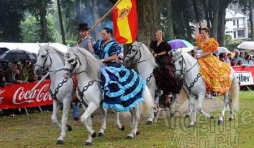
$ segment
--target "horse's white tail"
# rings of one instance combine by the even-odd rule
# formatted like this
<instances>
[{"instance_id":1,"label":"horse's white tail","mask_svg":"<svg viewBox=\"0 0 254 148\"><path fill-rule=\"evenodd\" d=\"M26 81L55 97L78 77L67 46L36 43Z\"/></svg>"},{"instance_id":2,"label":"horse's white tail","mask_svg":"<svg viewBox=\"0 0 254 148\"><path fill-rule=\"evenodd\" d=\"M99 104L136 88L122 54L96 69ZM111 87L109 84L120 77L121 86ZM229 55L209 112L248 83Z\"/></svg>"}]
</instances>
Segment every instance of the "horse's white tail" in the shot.
<instances>
[{"instance_id":1,"label":"horse's white tail","mask_svg":"<svg viewBox=\"0 0 254 148\"><path fill-rule=\"evenodd\" d=\"M235 110L238 110L239 104L239 84L237 79L235 75L232 81L231 86L231 87L229 91L229 95L230 95L232 103L231 101L231 108Z\"/></svg>"},{"instance_id":2,"label":"horse's white tail","mask_svg":"<svg viewBox=\"0 0 254 148\"><path fill-rule=\"evenodd\" d=\"M145 102L141 103L141 113L146 115L149 114L150 114L151 110L154 106L154 100L152 96L148 87L146 86L145 85L144 94L144 101Z\"/></svg>"}]
</instances>

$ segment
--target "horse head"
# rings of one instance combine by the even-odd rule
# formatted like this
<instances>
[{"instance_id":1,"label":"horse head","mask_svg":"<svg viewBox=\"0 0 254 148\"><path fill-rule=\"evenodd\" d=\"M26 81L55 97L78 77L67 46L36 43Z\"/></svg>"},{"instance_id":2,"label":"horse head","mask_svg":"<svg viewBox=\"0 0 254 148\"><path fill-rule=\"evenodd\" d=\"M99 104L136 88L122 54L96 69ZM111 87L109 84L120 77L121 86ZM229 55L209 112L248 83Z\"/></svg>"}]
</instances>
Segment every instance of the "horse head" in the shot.
<instances>
[{"instance_id":1,"label":"horse head","mask_svg":"<svg viewBox=\"0 0 254 148\"><path fill-rule=\"evenodd\" d=\"M38 44L39 48L40 48L37 55L37 60L35 64L34 73L38 75L41 75L46 69L47 68L52 64L52 60L50 56L49 51L51 48L50 43L49 43L46 45L41 45L39 42Z\"/></svg>"},{"instance_id":2,"label":"horse head","mask_svg":"<svg viewBox=\"0 0 254 148\"><path fill-rule=\"evenodd\" d=\"M79 59L78 55L78 51L77 48L79 47L69 47L68 45L68 50L65 56L65 66L64 68L66 72L64 73L64 77L69 78L71 78L74 74L75 72L79 70L80 66L82 65Z\"/></svg>"},{"instance_id":3,"label":"horse head","mask_svg":"<svg viewBox=\"0 0 254 148\"><path fill-rule=\"evenodd\" d=\"M127 53L124 58L124 65L129 66L130 66L139 62L141 58L141 53L140 48L142 48L142 43L140 42L134 41L136 42L133 42Z\"/></svg>"},{"instance_id":4,"label":"horse head","mask_svg":"<svg viewBox=\"0 0 254 148\"><path fill-rule=\"evenodd\" d=\"M181 54L183 54L181 50L180 51L176 50L173 50L168 53L172 58L173 62L174 60L175 68L175 75L178 77L182 77L184 73L185 66L186 66L183 55Z\"/></svg>"}]
</instances>

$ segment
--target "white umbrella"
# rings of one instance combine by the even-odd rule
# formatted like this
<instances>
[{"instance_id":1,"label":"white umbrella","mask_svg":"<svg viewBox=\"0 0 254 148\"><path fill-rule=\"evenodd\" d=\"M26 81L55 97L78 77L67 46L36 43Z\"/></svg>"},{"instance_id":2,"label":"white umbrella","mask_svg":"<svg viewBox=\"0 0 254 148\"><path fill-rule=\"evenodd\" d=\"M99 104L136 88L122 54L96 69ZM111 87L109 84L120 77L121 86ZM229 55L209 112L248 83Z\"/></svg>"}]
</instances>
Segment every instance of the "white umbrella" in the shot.
<instances>
[{"instance_id":1,"label":"white umbrella","mask_svg":"<svg viewBox=\"0 0 254 148\"><path fill-rule=\"evenodd\" d=\"M237 46L237 49L242 50L254 50L254 41L245 41L243 42Z\"/></svg>"},{"instance_id":2,"label":"white umbrella","mask_svg":"<svg viewBox=\"0 0 254 148\"><path fill-rule=\"evenodd\" d=\"M217 50L218 54L222 53L226 53L227 54L228 53L232 53L225 47L218 47L218 52Z\"/></svg>"}]
</instances>

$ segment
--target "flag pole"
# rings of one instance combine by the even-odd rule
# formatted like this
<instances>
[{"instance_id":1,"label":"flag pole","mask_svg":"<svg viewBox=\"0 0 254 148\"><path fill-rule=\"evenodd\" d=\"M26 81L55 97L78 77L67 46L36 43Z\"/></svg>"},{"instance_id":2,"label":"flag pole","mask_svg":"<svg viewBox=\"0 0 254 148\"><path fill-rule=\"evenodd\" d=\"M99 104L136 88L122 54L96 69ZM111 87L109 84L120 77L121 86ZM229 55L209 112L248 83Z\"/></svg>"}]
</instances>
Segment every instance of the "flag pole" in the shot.
<instances>
[{"instance_id":1,"label":"flag pole","mask_svg":"<svg viewBox=\"0 0 254 148\"><path fill-rule=\"evenodd\" d=\"M110 13L119 3L123 1L124 0L118 0L113 6L113 7L109 10L94 24L88 31L90 33L92 31L105 19ZM76 43L73 45L76 46L83 40L81 39ZM86 35L85 39L87 37Z\"/></svg>"}]
</instances>

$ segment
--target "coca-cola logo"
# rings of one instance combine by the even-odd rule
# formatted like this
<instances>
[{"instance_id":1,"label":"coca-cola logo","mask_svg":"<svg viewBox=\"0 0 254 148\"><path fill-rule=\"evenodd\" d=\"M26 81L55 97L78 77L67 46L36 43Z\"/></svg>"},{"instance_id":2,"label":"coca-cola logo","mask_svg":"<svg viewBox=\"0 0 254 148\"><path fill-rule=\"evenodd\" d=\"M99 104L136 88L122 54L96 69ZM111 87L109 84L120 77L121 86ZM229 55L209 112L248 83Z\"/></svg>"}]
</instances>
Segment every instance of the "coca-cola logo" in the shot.
<instances>
[{"instance_id":1,"label":"coca-cola logo","mask_svg":"<svg viewBox=\"0 0 254 148\"><path fill-rule=\"evenodd\" d=\"M1 97L1 94L4 93L5 90L0 90L0 105L3 101L4 97Z\"/></svg>"},{"instance_id":2,"label":"coca-cola logo","mask_svg":"<svg viewBox=\"0 0 254 148\"><path fill-rule=\"evenodd\" d=\"M46 84L40 88L35 90L32 93L31 90L24 91L24 87L19 87L15 92L13 98L13 104L31 103L38 102L43 102L49 100L53 100L50 98L49 91L49 84Z\"/></svg>"}]
</instances>

